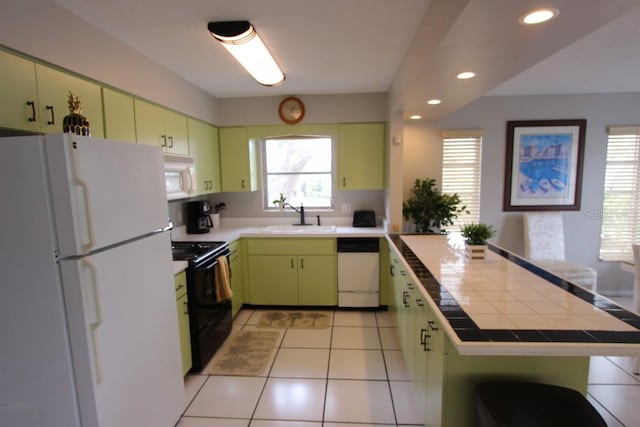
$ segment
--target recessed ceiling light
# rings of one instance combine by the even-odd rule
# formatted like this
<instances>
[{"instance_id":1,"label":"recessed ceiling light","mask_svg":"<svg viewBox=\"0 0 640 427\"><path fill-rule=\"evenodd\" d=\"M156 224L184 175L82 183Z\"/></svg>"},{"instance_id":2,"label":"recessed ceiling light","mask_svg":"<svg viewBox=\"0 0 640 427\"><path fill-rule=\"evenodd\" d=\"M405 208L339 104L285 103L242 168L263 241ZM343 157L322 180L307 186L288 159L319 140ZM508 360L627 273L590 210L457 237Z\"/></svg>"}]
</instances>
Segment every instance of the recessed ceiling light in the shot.
<instances>
[{"instance_id":1,"label":"recessed ceiling light","mask_svg":"<svg viewBox=\"0 0 640 427\"><path fill-rule=\"evenodd\" d=\"M470 79L476 76L475 72L470 71L467 71L459 73L455 76L459 79Z\"/></svg>"},{"instance_id":2,"label":"recessed ceiling light","mask_svg":"<svg viewBox=\"0 0 640 427\"><path fill-rule=\"evenodd\" d=\"M412 120L418 120L422 118L422 116L420 115L411 115L409 118Z\"/></svg>"},{"instance_id":3,"label":"recessed ceiling light","mask_svg":"<svg viewBox=\"0 0 640 427\"><path fill-rule=\"evenodd\" d=\"M519 22L524 25L533 25L542 23L550 20L556 17L559 13L558 9L550 8L544 8L546 9L541 9L530 12L520 18Z\"/></svg>"},{"instance_id":4,"label":"recessed ceiling light","mask_svg":"<svg viewBox=\"0 0 640 427\"><path fill-rule=\"evenodd\" d=\"M427 101L427 104L432 105L437 105L441 103L442 101L439 99L431 99Z\"/></svg>"}]
</instances>

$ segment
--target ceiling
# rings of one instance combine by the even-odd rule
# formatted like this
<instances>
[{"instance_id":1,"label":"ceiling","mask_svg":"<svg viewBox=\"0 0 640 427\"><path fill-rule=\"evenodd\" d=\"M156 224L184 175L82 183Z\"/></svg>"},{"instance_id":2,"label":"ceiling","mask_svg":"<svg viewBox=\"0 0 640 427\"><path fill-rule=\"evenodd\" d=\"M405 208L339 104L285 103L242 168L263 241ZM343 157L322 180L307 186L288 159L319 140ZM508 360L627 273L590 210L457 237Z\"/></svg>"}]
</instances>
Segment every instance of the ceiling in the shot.
<instances>
[{"instance_id":1,"label":"ceiling","mask_svg":"<svg viewBox=\"0 0 640 427\"><path fill-rule=\"evenodd\" d=\"M61 6L218 98L265 96L390 92L391 109L407 116L420 113L427 120L443 118L482 95L516 95L561 93L640 92L640 25L640 0L392 0L109 0L53 0ZM241 20L250 20L283 69L287 79L279 87L264 87L255 82L207 32L208 21ZM556 19L537 28L524 27L516 21L525 12L541 5L556 7L561 13ZM475 70L479 76L469 81L457 81L454 74L465 69ZM426 100L435 97L444 100L440 106L426 106Z\"/></svg>"}]
</instances>

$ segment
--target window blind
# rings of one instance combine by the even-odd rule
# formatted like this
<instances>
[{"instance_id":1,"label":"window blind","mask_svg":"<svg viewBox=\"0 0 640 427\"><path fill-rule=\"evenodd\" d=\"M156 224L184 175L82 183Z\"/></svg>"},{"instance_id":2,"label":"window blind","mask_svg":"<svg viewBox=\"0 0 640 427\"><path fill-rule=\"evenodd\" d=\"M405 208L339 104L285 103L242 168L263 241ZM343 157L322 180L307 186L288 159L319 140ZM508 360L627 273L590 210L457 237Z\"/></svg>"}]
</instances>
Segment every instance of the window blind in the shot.
<instances>
[{"instance_id":1,"label":"window blind","mask_svg":"<svg viewBox=\"0 0 640 427\"><path fill-rule=\"evenodd\" d=\"M448 194L457 193L462 201L462 205L466 206L469 213L459 214L453 226L448 227L448 231L459 231L466 224L479 222L480 214L480 201L482 153L482 136L481 131L442 131L443 145L442 184L442 192Z\"/></svg>"},{"instance_id":2,"label":"window blind","mask_svg":"<svg viewBox=\"0 0 640 427\"><path fill-rule=\"evenodd\" d=\"M600 259L607 261L617 261L633 259L632 243L640 241L640 178L640 127L609 127L608 132L607 151L602 219L600 253Z\"/></svg>"}]
</instances>

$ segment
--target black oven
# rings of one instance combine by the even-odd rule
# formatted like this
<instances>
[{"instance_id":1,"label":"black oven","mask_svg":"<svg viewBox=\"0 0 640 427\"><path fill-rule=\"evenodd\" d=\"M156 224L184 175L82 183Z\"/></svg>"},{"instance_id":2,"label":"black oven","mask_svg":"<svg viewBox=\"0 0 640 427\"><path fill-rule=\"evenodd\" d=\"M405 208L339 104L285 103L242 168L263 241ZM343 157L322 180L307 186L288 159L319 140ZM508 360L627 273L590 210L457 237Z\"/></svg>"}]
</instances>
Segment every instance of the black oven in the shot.
<instances>
[{"instance_id":1,"label":"black oven","mask_svg":"<svg viewBox=\"0 0 640 427\"><path fill-rule=\"evenodd\" d=\"M219 262L219 257L226 256L228 261L230 253L227 242L172 242L173 260L186 260L189 264L186 271L188 304L190 326L192 357L192 371L197 372L203 369L230 333L232 324L231 305L231 300L216 301L216 291L219 284L216 279L216 268Z\"/></svg>"}]
</instances>

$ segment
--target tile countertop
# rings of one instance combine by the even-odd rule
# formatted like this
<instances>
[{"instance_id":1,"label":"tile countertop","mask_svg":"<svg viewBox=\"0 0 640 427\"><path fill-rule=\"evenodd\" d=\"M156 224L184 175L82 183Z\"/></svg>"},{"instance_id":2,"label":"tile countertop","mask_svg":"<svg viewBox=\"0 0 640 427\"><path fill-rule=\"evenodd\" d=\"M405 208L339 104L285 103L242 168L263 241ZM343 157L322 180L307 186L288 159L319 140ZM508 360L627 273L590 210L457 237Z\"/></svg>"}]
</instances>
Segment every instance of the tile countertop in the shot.
<instances>
[{"instance_id":1,"label":"tile countertop","mask_svg":"<svg viewBox=\"0 0 640 427\"><path fill-rule=\"evenodd\" d=\"M561 279L492 244L485 260L465 260L463 243L443 236L397 235L389 238L401 254L408 270L435 312L453 344L461 355L547 355L551 356L602 355L640 355L640 316L621 307L607 299Z\"/></svg>"}]
</instances>

